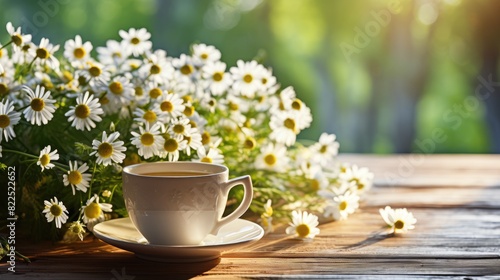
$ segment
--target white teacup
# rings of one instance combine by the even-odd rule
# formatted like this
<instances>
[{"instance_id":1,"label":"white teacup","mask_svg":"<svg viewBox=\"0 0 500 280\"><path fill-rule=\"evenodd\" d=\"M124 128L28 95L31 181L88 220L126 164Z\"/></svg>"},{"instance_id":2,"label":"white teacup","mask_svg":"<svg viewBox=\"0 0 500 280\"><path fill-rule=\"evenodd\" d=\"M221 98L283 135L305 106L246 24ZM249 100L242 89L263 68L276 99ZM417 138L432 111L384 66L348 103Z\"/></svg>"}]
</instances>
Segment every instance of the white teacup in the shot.
<instances>
[{"instance_id":1,"label":"white teacup","mask_svg":"<svg viewBox=\"0 0 500 280\"><path fill-rule=\"evenodd\" d=\"M219 229L224 225L242 216L247 210L252 202L253 190L251 179L248 175L228 180L228 168L222 165L194 162L157 162L153 163L142 163L125 167L123 171L123 194L127 210L133 223L141 234L147 239L150 244L161 245L198 245L210 234L216 235ZM240 205L229 215L222 217L226 206L230 189L238 185L244 185L244 196Z\"/></svg>"}]
</instances>

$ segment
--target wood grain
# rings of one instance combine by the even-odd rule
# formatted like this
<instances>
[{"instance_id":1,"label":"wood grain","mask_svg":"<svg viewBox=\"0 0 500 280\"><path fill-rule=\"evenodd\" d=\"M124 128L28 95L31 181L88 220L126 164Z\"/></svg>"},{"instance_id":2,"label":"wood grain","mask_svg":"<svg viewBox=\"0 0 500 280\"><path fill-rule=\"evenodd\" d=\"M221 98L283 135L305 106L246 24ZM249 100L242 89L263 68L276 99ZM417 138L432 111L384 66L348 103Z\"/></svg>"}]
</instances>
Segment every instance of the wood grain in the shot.
<instances>
[{"instance_id":1,"label":"wood grain","mask_svg":"<svg viewBox=\"0 0 500 280\"><path fill-rule=\"evenodd\" d=\"M376 175L375 185L361 203L361 209L344 221L325 223L320 226L321 233L312 241L303 241L288 237L281 226L258 242L223 254L222 258L208 262L192 264L169 264L145 261L137 258L131 253L111 246L91 237L81 242L70 244L61 244L20 242L19 248L32 259L31 265L17 261L16 274L8 272L6 263L0 264L0 279L185 279L189 278L212 279L254 278L277 279L421 279L500 279L500 156L490 155L425 155L406 173L400 173L396 179L388 180L378 174L397 174L403 163L412 161L412 155L377 156L373 155L341 155L340 160L369 167ZM387 206L408 208L418 220L416 228L406 234L393 236L386 233L378 209Z\"/></svg>"}]
</instances>

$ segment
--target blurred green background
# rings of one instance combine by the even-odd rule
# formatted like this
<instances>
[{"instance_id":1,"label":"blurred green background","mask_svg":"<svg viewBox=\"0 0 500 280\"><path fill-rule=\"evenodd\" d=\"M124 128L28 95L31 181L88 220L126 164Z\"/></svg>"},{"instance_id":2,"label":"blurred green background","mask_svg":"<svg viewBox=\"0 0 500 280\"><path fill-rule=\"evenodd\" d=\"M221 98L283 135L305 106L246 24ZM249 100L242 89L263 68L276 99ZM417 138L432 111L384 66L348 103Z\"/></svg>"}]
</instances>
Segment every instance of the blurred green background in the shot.
<instances>
[{"instance_id":1,"label":"blurred green background","mask_svg":"<svg viewBox=\"0 0 500 280\"><path fill-rule=\"evenodd\" d=\"M4 25L9 21L34 36L33 40L37 45L42 37L46 37L63 48L65 41L79 34L86 40L91 41L94 47L103 46L108 39L120 40L117 30L144 27L151 32L154 49L165 49L170 57L188 52L192 43L212 44L221 50L225 62L232 67L238 59L250 60L256 57L264 57L263 64L273 68L273 72L283 86L293 86L298 96L312 109L314 118L313 125L301 133L300 138L316 140L322 132L336 133L342 152L404 153L409 152L432 153L500 153L500 78L498 74L500 16L500 1L490 0L277 0L180 0L172 1L148 0L0 0L0 24ZM0 35L1 42L8 42L5 30Z\"/></svg>"}]
</instances>

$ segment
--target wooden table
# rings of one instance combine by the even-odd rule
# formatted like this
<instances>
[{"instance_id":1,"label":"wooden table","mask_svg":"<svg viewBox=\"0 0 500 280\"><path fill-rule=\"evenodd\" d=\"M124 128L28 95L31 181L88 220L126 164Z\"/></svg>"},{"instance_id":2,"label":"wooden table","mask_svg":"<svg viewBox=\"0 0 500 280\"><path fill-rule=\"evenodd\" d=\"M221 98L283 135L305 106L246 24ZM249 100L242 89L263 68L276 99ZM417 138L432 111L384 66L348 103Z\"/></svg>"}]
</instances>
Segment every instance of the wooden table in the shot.
<instances>
[{"instance_id":1,"label":"wooden table","mask_svg":"<svg viewBox=\"0 0 500 280\"><path fill-rule=\"evenodd\" d=\"M223 254L222 258L204 263L188 264L168 264L144 261L135 257L132 253L119 249L92 238L74 244L18 244L19 249L32 259L31 265L17 261L16 274L9 273L4 262L0 266L0 279L172 279L195 278L218 279L243 277L260 278L270 278L387 279L500 279L500 155L392 155L388 156L366 155L342 155L341 160L368 167L376 174L375 185L367 197L361 204L361 208L346 221L328 223L320 226L321 232L312 242L305 242L287 237L281 229L246 247ZM397 208L406 206L418 220L415 229L406 234L387 238L379 233L384 224L377 210L387 205Z\"/></svg>"}]
</instances>

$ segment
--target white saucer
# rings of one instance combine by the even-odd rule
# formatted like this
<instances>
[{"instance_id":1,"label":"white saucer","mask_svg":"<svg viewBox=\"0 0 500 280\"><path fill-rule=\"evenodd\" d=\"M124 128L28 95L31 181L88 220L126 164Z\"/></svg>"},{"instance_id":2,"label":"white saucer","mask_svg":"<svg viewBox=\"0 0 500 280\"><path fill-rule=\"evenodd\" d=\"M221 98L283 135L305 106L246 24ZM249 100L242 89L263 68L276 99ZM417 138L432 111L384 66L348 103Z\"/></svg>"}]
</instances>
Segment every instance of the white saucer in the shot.
<instances>
[{"instance_id":1,"label":"white saucer","mask_svg":"<svg viewBox=\"0 0 500 280\"><path fill-rule=\"evenodd\" d=\"M212 260L220 257L221 253L256 241L262 238L264 234L264 230L258 225L252 222L242 219L238 219L222 227L217 235L210 235L206 237L200 245L177 246L159 245L149 244L145 238L139 233L129 218L121 218L107 221L94 225L93 232L96 237L107 243L122 249L135 253L137 257L144 259L165 262L196 262Z\"/></svg>"}]
</instances>

